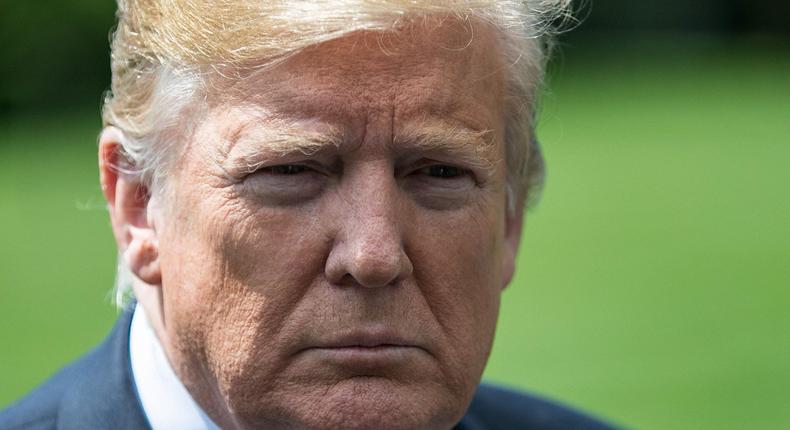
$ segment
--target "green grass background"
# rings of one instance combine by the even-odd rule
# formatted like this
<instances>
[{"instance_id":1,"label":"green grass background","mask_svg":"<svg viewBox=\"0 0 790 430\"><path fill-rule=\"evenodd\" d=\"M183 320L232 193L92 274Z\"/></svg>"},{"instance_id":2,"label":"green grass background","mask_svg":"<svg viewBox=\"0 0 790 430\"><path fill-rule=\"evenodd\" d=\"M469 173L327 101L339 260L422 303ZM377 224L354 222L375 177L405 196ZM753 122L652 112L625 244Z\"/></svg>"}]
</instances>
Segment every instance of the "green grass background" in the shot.
<instances>
[{"instance_id":1,"label":"green grass background","mask_svg":"<svg viewBox=\"0 0 790 430\"><path fill-rule=\"evenodd\" d=\"M528 214L516 280L505 293L500 325L486 378L539 392L633 428L660 429L790 428L790 112L790 54L776 49L700 44L670 44L584 50L565 49L565 57L556 63L541 115L541 136L548 165L548 179L542 203ZM114 275L115 249L99 188L95 157L98 114L88 110L1 120L0 139L0 407L7 405L102 339L117 315L108 298Z\"/></svg>"}]
</instances>

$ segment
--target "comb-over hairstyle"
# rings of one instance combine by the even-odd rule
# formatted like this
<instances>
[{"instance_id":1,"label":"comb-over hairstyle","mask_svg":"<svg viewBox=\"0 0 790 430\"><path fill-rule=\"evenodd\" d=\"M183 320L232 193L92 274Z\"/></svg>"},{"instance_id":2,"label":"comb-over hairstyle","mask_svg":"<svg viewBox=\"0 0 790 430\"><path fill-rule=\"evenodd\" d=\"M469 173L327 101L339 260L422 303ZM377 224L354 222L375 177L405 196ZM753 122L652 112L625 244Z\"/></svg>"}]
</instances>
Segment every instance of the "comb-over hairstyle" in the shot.
<instances>
[{"instance_id":1,"label":"comb-over hairstyle","mask_svg":"<svg viewBox=\"0 0 790 430\"><path fill-rule=\"evenodd\" d=\"M154 195L165 187L168 163L190 125L190 119L203 109L216 79L240 79L277 64L305 48L362 30L385 35L411 25L440 25L444 19L453 18L462 23L480 22L497 28L506 66L507 89L504 124L508 181L508 204L511 211L537 197L544 177L543 161L534 132L537 91L541 84L553 30L568 17L569 0L427 0L118 0L117 25L111 44L112 87L105 97L103 109L104 126L114 125L123 131L124 168L140 176Z\"/></svg>"}]
</instances>

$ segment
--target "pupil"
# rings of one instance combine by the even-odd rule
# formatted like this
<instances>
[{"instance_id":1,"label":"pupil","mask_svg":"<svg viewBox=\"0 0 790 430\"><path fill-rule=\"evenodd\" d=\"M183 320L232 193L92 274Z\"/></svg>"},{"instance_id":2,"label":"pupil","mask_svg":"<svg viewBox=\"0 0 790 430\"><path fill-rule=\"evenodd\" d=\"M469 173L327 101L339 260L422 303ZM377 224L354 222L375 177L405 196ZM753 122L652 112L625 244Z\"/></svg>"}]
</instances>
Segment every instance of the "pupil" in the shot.
<instances>
[{"instance_id":1,"label":"pupil","mask_svg":"<svg viewBox=\"0 0 790 430\"><path fill-rule=\"evenodd\" d=\"M430 166L429 172L431 176L447 178L454 177L459 175L459 171L457 167L442 165L437 165L433 166Z\"/></svg>"}]
</instances>

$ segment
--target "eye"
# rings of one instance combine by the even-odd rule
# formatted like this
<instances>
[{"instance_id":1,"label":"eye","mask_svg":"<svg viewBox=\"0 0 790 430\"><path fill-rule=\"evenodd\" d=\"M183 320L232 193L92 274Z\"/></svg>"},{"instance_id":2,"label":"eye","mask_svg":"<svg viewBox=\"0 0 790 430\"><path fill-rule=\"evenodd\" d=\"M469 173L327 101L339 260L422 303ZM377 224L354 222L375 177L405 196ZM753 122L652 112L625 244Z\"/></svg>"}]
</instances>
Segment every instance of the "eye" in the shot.
<instances>
[{"instance_id":1,"label":"eye","mask_svg":"<svg viewBox=\"0 0 790 430\"><path fill-rule=\"evenodd\" d=\"M263 171L278 175L296 175L307 171L310 169L306 166L302 165L296 165L291 164L287 165L278 165L269 167L262 169Z\"/></svg>"},{"instance_id":2,"label":"eye","mask_svg":"<svg viewBox=\"0 0 790 430\"><path fill-rule=\"evenodd\" d=\"M404 176L401 183L405 190L421 205L430 209L443 210L461 207L467 203L476 186L476 179L474 174L471 170L457 165L445 164L423 160L416 168Z\"/></svg>"},{"instance_id":3,"label":"eye","mask_svg":"<svg viewBox=\"0 0 790 430\"><path fill-rule=\"evenodd\" d=\"M321 192L328 178L326 174L322 173L319 168L315 168L304 164L280 164L261 168L246 177L243 184L249 195L254 196L263 203L269 205L293 205L309 201L317 197Z\"/></svg>"},{"instance_id":4,"label":"eye","mask_svg":"<svg viewBox=\"0 0 790 430\"><path fill-rule=\"evenodd\" d=\"M466 173L464 170L458 167L449 165L430 165L432 166L425 167L419 170L420 173L425 174L432 177L439 178L455 178L462 175Z\"/></svg>"}]
</instances>

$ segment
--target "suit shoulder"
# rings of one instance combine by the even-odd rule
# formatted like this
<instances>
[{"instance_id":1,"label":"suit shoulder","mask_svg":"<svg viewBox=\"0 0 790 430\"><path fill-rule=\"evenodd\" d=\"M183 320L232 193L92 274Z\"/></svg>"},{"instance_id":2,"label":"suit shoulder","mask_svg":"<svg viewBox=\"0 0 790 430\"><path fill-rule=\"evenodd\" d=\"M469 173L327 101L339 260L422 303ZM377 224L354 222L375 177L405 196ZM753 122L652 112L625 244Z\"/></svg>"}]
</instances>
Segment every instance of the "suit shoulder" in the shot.
<instances>
[{"instance_id":1,"label":"suit shoulder","mask_svg":"<svg viewBox=\"0 0 790 430\"><path fill-rule=\"evenodd\" d=\"M109 360L111 349L107 339L100 345L70 364L61 369L43 383L19 400L0 411L0 430L34 429L39 430L56 428L64 403L68 398L76 393L90 389L90 382Z\"/></svg>"},{"instance_id":2,"label":"suit shoulder","mask_svg":"<svg viewBox=\"0 0 790 430\"><path fill-rule=\"evenodd\" d=\"M615 428L609 424L570 408L538 396L502 387L486 384L482 384L476 392L467 414L471 421L479 423L479 427L487 430L506 429L566 430L611 430Z\"/></svg>"},{"instance_id":3,"label":"suit shoulder","mask_svg":"<svg viewBox=\"0 0 790 430\"><path fill-rule=\"evenodd\" d=\"M60 403L69 386L73 386L78 380L81 368L81 362L79 361L62 369L24 397L0 412L0 430L33 429L55 429Z\"/></svg>"}]
</instances>

